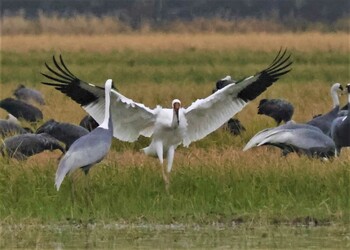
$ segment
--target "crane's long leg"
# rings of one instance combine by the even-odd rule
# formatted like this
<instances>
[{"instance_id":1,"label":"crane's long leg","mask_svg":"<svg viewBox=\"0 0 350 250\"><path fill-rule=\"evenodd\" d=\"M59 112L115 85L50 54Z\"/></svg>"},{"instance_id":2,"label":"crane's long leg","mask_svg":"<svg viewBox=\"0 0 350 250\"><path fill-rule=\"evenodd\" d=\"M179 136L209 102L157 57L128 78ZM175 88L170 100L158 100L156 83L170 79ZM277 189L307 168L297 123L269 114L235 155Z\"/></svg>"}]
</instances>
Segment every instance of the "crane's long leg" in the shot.
<instances>
[{"instance_id":1,"label":"crane's long leg","mask_svg":"<svg viewBox=\"0 0 350 250\"><path fill-rule=\"evenodd\" d=\"M175 150L175 146L170 146L168 151L167 158L167 173L170 173L172 169L173 159L174 161Z\"/></svg>"},{"instance_id":2,"label":"crane's long leg","mask_svg":"<svg viewBox=\"0 0 350 250\"><path fill-rule=\"evenodd\" d=\"M170 173L172 169L173 162L175 153L175 146L170 146L168 150L167 157L167 172L165 174L167 175L168 181L168 186L166 188L168 189L170 185Z\"/></svg>"},{"instance_id":3,"label":"crane's long leg","mask_svg":"<svg viewBox=\"0 0 350 250\"><path fill-rule=\"evenodd\" d=\"M74 182L75 182L72 175L69 176L69 177L71 184L71 199L73 207L75 207L75 187Z\"/></svg>"},{"instance_id":4,"label":"crane's long leg","mask_svg":"<svg viewBox=\"0 0 350 250\"><path fill-rule=\"evenodd\" d=\"M161 141L157 141L159 142L155 142L155 145L158 158L159 159L162 171L163 181L164 179L165 187L166 191L168 191L169 185L169 180L164 168L163 163L163 146Z\"/></svg>"}]
</instances>

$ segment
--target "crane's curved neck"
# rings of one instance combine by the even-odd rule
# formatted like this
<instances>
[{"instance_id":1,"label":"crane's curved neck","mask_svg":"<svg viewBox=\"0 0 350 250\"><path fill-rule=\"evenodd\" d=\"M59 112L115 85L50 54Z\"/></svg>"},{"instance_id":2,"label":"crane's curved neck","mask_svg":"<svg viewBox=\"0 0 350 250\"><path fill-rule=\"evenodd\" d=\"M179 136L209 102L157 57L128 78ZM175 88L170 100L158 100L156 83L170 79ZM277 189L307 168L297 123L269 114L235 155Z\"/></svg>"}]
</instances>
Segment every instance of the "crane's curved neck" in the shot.
<instances>
[{"instance_id":1,"label":"crane's curved neck","mask_svg":"<svg viewBox=\"0 0 350 250\"><path fill-rule=\"evenodd\" d=\"M337 107L338 105L339 107L339 98L337 92L337 87L335 86L334 85L331 89L331 95L333 102L333 108Z\"/></svg>"},{"instance_id":2,"label":"crane's curved neck","mask_svg":"<svg viewBox=\"0 0 350 250\"><path fill-rule=\"evenodd\" d=\"M179 125L179 109L176 109L178 110L173 109L173 116L171 126L173 128L177 128Z\"/></svg>"},{"instance_id":3,"label":"crane's curved neck","mask_svg":"<svg viewBox=\"0 0 350 250\"><path fill-rule=\"evenodd\" d=\"M348 109L349 113L348 116L350 113L350 87L348 90Z\"/></svg>"},{"instance_id":4,"label":"crane's curved neck","mask_svg":"<svg viewBox=\"0 0 350 250\"><path fill-rule=\"evenodd\" d=\"M105 113L103 122L101 123L99 127L104 128L102 129L106 129L110 128L108 127L110 115L110 89L106 87L105 90Z\"/></svg>"}]
</instances>

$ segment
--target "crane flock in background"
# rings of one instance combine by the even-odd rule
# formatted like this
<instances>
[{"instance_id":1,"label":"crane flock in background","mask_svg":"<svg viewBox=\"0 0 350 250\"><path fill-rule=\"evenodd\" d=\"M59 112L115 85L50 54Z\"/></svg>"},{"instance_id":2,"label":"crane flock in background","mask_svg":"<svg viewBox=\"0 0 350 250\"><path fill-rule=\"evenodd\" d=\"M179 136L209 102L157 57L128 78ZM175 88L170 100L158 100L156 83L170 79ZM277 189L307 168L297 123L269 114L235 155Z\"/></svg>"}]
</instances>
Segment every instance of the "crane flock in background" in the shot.
<instances>
[{"instance_id":1,"label":"crane flock in background","mask_svg":"<svg viewBox=\"0 0 350 250\"><path fill-rule=\"evenodd\" d=\"M81 105L90 114L82 119L80 126L50 119L45 122L40 107L46 103L43 96L39 91L20 85L13 93L16 99L10 97L0 100L0 107L9 113L10 119L0 120L0 136L4 139L0 149L1 155L23 160L45 150L60 150L63 154L57 170L55 185L58 191L65 176L80 167L86 174L91 166L101 161L109 151L113 136L119 140L131 142L136 141L140 135L152 138L150 145L142 149L146 155L157 157L160 163L163 178L167 191L170 183L170 177L176 148L181 144L186 147L192 142L199 140L226 124L231 134L238 135L246 130L239 120L233 117L251 101L255 99L282 76L289 72L292 62L286 50L279 52L271 64L265 69L253 75L237 81L228 76L217 81L215 87L209 96L195 101L188 107L183 107L180 100L174 99L171 104L171 108L163 108L158 105L153 109L125 97L114 88L111 80L107 80L103 88L79 79L67 68L61 56L59 61L53 58L55 69L44 63L51 74L41 73L50 81L42 83L54 87ZM305 123L295 123L292 119L295 107L285 99L261 99L256 113L269 116L276 121L277 127L264 129L253 136L245 146L244 151L256 147L266 145L281 148L283 156L293 152L311 157L328 158L339 155L342 148L350 146L350 120L349 116L350 84L346 86L348 100L346 105L341 109L338 94L343 89L340 83L334 83L331 89L333 107L328 113L316 117ZM20 126L20 121L26 121L32 124L41 125L34 133L32 129ZM167 166L162 165L167 158Z\"/></svg>"}]
</instances>

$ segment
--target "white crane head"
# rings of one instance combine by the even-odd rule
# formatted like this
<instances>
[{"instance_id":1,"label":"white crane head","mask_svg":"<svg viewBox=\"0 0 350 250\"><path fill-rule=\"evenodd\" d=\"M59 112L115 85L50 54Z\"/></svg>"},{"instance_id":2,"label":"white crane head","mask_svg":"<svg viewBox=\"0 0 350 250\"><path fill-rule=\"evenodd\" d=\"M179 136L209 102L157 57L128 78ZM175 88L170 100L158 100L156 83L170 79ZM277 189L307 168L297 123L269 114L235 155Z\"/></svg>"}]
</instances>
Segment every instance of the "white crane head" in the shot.
<instances>
[{"instance_id":1,"label":"white crane head","mask_svg":"<svg viewBox=\"0 0 350 250\"><path fill-rule=\"evenodd\" d=\"M172 102L172 108L177 111L181 106L181 101L178 99L174 99Z\"/></svg>"},{"instance_id":2,"label":"white crane head","mask_svg":"<svg viewBox=\"0 0 350 250\"><path fill-rule=\"evenodd\" d=\"M343 91L343 87L342 86L340 83L334 83L331 88L331 93L339 90Z\"/></svg>"},{"instance_id":3,"label":"white crane head","mask_svg":"<svg viewBox=\"0 0 350 250\"><path fill-rule=\"evenodd\" d=\"M172 107L174 111L174 119L176 116L176 119L177 120L173 119L173 125L175 121L175 123L178 127L179 123L179 110L181 107L181 101L178 99L174 99L172 102Z\"/></svg>"},{"instance_id":4,"label":"white crane head","mask_svg":"<svg viewBox=\"0 0 350 250\"><path fill-rule=\"evenodd\" d=\"M339 106L339 102L338 93L337 91L343 91L343 88L341 84L339 83L334 83L332 86L330 92L331 90L331 95L333 102L333 107Z\"/></svg>"},{"instance_id":5,"label":"white crane head","mask_svg":"<svg viewBox=\"0 0 350 250\"><path fill-rule=\"evenodd\" d=\"M113 80L112 79L108 79L105 83L105 88L108 92L109 94L109 90L112 88L113 84Z\"/></svg>"},{"instance_id":6,"label":"white crane head","mask_svg":"<svg viewBox=\"0 0 350 250\"><path fill-rule=\"evenodd\" d=\"M227 75L227 76L219 80L224 81L231 81L232 79L230 75Z\"/></svg>"}]
</instances>

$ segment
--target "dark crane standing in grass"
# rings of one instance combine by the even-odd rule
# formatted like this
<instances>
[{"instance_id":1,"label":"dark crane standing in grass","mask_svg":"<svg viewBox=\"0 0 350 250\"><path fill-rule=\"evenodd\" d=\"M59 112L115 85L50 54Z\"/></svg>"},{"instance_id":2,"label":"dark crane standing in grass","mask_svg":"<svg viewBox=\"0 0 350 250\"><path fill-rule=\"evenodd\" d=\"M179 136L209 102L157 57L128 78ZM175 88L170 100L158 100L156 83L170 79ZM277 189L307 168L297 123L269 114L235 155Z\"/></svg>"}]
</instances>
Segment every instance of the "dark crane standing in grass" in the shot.
<instances>
[{"instance_id":1,"label":"dark crane standing in grass","mask_svg":"<svg viewBox=\"0 0 350 250\"><path fill-rule=\"evenodd\" d=\"M226 128L231 134L236 135L240 135L242 131L246 131L245 127L242 124L237 118L230 118L226 124ZM216 82L216 86L212 91L212 93L214 93L220 89L221 89L230 84L236 83L237 81L232 79L231 76L227 76L221 79Z\"/></svg>"},{"instance_id":2,"label":"dark crane standing in grass","mask_svg":"<svg viewBox=\"0 0 350 250\"><path fill-rule=\"evenodd\" d=\"M65 150L58 140L45 133L41 134L35 134L28 133L22 134L6 138L3 143L0 147L0 151L4 157L5 155L20 160L25 160L29 157L42 152L45 150L49 150L52 151L58 149L64 154Z\"/></svg>"},{"instance_id":3,"label":"dark crane standing in grass","mask_svg":"<svg viewBox=\"0 0 350 250\"><path fill-rule=\"evenodd\" d=\"M84 128L88 130L89 131L91 131L99 126L99 125L90 115L86 115L80 122L79 125Z\"/></svg>"},{"instance_id":4,"label":"dark crane standing in grass","mask_svg":"<svg viewBox=\"0 0 350 250\"><path fill-rule=\"evenodd\" d=\"M307 122L307 124L318 127L322 130L322 132L329 136L330 136L331 128L332 123L334 119L338 117L338 113L340 109L339 106L339 102L338 91L342 91L344 89L343 88L340 83L336 83L332 85L331 90L331 95L333 102L333 108L327 113L323 115L318 116Z\"/></svg>"},{"instance_id":5,"label":"dark crane standing in grass","mask_svg":"<svg viewBox=\"0 0 350 250\"><path fill-rule=\"evenodd\" d=\"M13 117L10 117L13 115L9 114L9 118L7 119L0 119L0 137L4 137L11 136L17 134L32 133L31 129L27 128L23 128L19 123L17 119Z\"/></svg>"},{"instance_id":6,"label":"dark crane standing in grass","mask_svg":"<svg viewBox=\"0 0 350 250\"><path fill-rule=\"evenodd\" d=\"M350 83L348 83L346 87L348 95L347 96L348 100L348 104L347 105L348 111L346 116L341 116L334 119L331 126L331 136L333 139L335 143L336 147L336 153L337 157L340 153L342 147L350 147Z\"/></svg>"},{"instance_id":7,"label":"dark crane standing in grass","mask_svg":"<svg viewBox=\"0 0 350 250\"><path fill-rule=\"evenodd\" d=\"M273 118L279 126L282 121L286 123L291 120L292 117L294 112L294 108L292 104L285 100L279 99L261 99L258 108L258 114L269 116Z\"/></svg>"},{"instance_id":8,"label":"dark crane standing in grass","mask_svg":"<svg viewBox=\"0 0 350 250\"><path fill-rule=\"evenodd\" d=\"M14 92L14 94L18 100L25 101L23 102L28 102L33 101L41 105L44 105L45 103L43 96L40 92L34 89L28 88L21 84Z\"/></svg>"},{"instance_id":9,"label":"dark crane standing in grass","mask_svg":"<svg viewBox=\"0 0 350 250\"><path fill-rule=\"evenodd\" d=\"M62 142L66 145L66 150L68 150L71 145L79 138L89 133L90 132L86 129L80 126L68 123L60 122L55 121L54 119L50 119L38 128L35 133L38 134L42 133L46 133L50 135L58 140Z\"/></svg>"},{"instance_id":10,"label":"dark crane standing in grass","mask_svg":"<svg viewBox=\"0 0 350 250\"><path fill-rule=\"evenodd\" d=\"M2 108L14 116L19 119L23 119L29 122L35 122L39 121L43 119L43 115L41 111L36 107L32 105L26 103L22 101L11 98L7 98L0 101L0 107Z\"/></svg>"}]
</instances>

